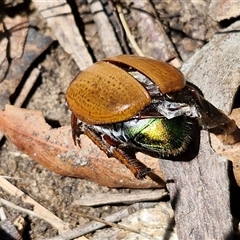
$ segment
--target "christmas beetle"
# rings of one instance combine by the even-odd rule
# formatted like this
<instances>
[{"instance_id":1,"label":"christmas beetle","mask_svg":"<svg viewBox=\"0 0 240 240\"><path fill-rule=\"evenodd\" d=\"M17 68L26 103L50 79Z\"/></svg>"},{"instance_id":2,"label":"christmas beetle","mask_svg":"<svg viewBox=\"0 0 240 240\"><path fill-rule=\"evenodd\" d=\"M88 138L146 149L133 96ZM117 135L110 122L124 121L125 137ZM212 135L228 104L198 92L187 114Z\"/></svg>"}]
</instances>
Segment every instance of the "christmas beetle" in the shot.
<instances>
[{"instance_id":1,"label":"christmas beetle","mask_svg":"<svg viewBox=\"0 0 240 240\"><path fill-rule=\"evenodd\" d=\"M119 56L107 58L94 64L83 71L71 82L66 92L66 100L69 108L72 112L71 123L74 142L80 146L79 134L84 133L102 150L110 157L115 157L123 163L132 171L136 178L141 179L145 177L151 170L138 160L129 156L126 151L129 147L144 152L153 152L158 153L160 157L167 157L176 156L186 151L190 142L193 137L192 125L197 125L204 129L210 129L216 132L231 132L232 120L204 99L197 89L185 81L183 74L176 68L167 63L143 57L128 55L121 55Z\"/></svg>"}]
</instances>

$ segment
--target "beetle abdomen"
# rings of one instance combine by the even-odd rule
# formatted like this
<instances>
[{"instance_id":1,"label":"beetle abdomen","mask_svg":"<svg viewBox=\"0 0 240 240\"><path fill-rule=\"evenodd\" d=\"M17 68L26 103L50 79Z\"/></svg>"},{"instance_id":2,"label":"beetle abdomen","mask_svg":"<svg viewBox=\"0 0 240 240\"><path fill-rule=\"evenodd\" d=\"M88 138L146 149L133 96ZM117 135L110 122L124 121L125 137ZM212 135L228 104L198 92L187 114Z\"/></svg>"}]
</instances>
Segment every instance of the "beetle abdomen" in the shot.
<instances>
[{"instance_id":1,"label":"beetle abdomen","mask_svg":"<svg viewBox=\"0 0 240 240\"><path fill-rule=\"evenodd\" d=\"M182 116L171 119L161 118L153 118L143 119L135 121L135 124L131 124L131 121L124 123L128 127L125 127L125 134L133 141L139 146L148 150L158 152L162 157L172 155L174 156L186 150L190 142L191 138L191 123L187 122L187 117Z\"/></svg>"}]
</instances>

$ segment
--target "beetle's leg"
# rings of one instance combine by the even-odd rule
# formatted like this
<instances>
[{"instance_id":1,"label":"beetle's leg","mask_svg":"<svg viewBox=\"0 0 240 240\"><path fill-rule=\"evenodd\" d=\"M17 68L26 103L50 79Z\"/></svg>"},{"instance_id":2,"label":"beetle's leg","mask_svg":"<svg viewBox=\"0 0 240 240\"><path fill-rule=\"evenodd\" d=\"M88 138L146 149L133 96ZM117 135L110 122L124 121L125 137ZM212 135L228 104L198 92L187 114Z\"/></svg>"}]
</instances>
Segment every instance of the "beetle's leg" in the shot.
<instances>
[{"instance_id":1,"label":"beetle's leg","mask_svg":"<svg viewBox=\"0 0 240 240\"><path fill-rule=\"evenodd\" d=\"M76 116L72 113L71 118L71 123L72 133L72 137L74 141L74 144L80 146L78 147L82 147L80 145L80 138L79 138L80 136L83 132L77 121L78 121Z\"/></svg>"},{"instance_id":2,"label":"beetle's leg","mask_svg":"<svg viewBox=\"0 0 240 240\"><path fill-rule=\"evenodd\" d=\"M113 147L112 151L112 155L122 163L128 168L130 169L130 170L134 175L137 179L144 179L148 173L152 172L152 169L147 167L142 162L135 158L129 158L122 149L115 147Z\"/></svg>"},{"instance_id":3,"label":"beetle's leg","mask_svg":"<svg viewBox=\"0 0 240 240\"><path fill-rule=\"evenodd\" d=\"M147 167L141 162L138 159L134 158L130 158L124 151L124 150L119 148L120 145L121 144L113 140L108 136L104 135L104 142L93 130L87 129L83 133L88 136L108 157L114 157L120 161L122 163L133 173L136 178L141 179L145 178L145 177L148 173L152 171L151 169Z\"/></svg>"},{"instance_id":4,"label":"beetle's leg","mask_svg":"<svg viewBox=\"0 0 240 240\"><path fill-rule=\"evenodd\" d=\"M198 120L200 124L203 128L207 129L211 132L217 135L220 140L221 140L223 144L233 144L239 142L240 142L240 130L237 125L235 121L231 119L220 110L218 109L213 105L205 99L195 90L192 87L188 86L188 90L193 99L195 99L198 109L199 112L201 116Z\"/></svg>"},{"instance_id":5,"label":"beetle's leg","mask_svg":"<svg viewBox=\"0 0 240 240\"><path fill-rule=\"evenodd\" d=\"M182 91L182 93L186 94L184 96L190 104L195 102L197 109L200 114L199 124L205 129L208 129L213 132L219 134L223 133L226 134L230 134L236 130L237 126L234 120L231 119L220 110L218 109L204 98L193 86L189 85L187 85Z\"/></svg>"}]
</instances>

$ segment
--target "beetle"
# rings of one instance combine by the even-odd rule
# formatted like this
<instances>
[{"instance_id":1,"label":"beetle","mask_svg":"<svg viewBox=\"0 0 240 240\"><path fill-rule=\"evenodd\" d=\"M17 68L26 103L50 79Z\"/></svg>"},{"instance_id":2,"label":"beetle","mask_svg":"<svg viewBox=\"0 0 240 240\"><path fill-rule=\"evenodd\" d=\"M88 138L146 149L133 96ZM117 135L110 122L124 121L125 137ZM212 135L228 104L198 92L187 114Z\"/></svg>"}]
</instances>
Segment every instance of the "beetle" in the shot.
<instances>
[{"instance_id":1,"label":"beetle","mask_svg":"<svg viewBox=\"0 0 240 240\"><path fill-rule=\"evenodd\" d=\"M207 101L195 87L186 81L182 73L178 69L167 63L148 58L131 55L118 55L120 56L110 57L94 64L83 71L73 79L66 91L66 99L68 107L72 112L71 121L73 141L80 146L79 135L85 134L103 151L110 157L115 157L129 168L137 179L142 179L152 171L137 159L130 156L126 151L129 147L144 152L153 152L159 154L160 157L167 157L176 156L186 151L193 136L193 127L196 125L201 128L211 130L217 133L224 132L231 132L233 127L233 121Z\"/></svg>"}]
</instances>

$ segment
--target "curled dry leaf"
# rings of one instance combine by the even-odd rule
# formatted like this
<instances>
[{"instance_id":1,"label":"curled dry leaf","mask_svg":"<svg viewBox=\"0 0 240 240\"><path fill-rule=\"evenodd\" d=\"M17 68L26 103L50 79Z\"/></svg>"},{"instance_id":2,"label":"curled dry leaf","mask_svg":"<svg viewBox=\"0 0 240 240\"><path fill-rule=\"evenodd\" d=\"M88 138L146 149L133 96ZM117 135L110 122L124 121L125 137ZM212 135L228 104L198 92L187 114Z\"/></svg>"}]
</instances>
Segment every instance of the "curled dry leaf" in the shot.
<instances>
[{"instance_id":1,"label":"curled dry leaf","mask_svg":"<svg viewBox=\"0 0 240 240\"><path fill-rule=\"evenodd\" d=\"M148 177L143 180L137 180L129 170L123 165L113 158L109 158L101 151L85 136L81 136L81 148L75 146L72 139L70 126L66 126L54 129L46 123L40 111L27 110L15 107L10 105L6 105L5 110L0 112L0 129L7 137L11 141L23 152L30 156L34 160L50 170L61 175L87 179L95 182L99 184L111 187L144 188L160 188L166 186L163 180L162 174L159 170L157 159L151 158L142 154L138 156L140 160L144 162L149 167L155 170L152 179Z\"/></svg>"}]
</instances>

